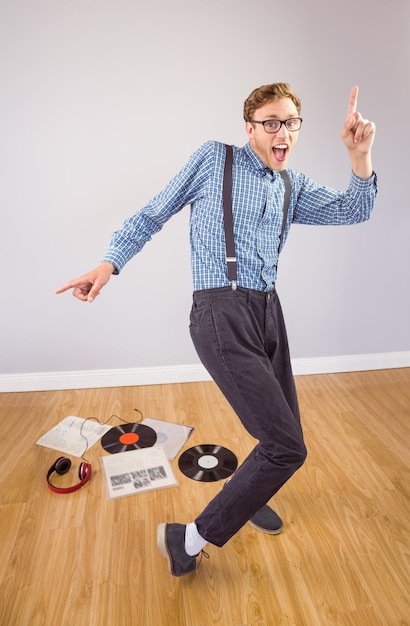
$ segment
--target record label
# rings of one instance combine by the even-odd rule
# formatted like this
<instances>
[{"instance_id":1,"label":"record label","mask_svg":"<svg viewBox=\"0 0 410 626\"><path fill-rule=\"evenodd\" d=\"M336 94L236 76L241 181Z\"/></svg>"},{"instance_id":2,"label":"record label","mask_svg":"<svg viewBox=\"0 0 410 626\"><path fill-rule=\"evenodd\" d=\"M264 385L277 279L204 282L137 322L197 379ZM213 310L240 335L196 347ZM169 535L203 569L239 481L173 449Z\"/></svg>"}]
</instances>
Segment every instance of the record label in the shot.
<instances>
[{"instance_id":1,"label":"record label","mask_svg":"<svg viewBox=\"0 0 410 626\"><path fill-rule=\"evenodd\" d=\"M218 445L212 444L205 444L190 448L181 455L178 462L179 468L183 474L192 479L204 482L211 482L224 479L233 474L237 467L238 463L237 458L234 453L228 449Z\"/></svg>"},{"instance_id":2,"label":"record label","mask_svg":"<svg viewBox=\"0 0 410 626\"><path fill-rule=\"evenodd\" d=\"M166 433L161 432L157 432L157 439L156 443L158 444L162 444L166 442L168 439L168 435L167 437Z\"/></svg>"},{"instance_id":3,"label":"record label","mask_svg":"<svg viewBox=\"0 0 410 626\"><path fill-rule=\"evenodd\" d=\"M217 457L209 454L205 454L199 458L197 462L199 467L203 469L213 469L218 466L218 461Z\"/></svg>"},{"instance_id":4,"label":"record label","mask_svg":"<svg viewBox=\"0 0 410 626\"><path fill-rule=\"evenodd\" d=\"M101 439L101 444L104 449L111 454L144 448L151 447L157 442L157 434L151 427L136 423L127 423L111 428Z\"/></svg>"}]
</instances>

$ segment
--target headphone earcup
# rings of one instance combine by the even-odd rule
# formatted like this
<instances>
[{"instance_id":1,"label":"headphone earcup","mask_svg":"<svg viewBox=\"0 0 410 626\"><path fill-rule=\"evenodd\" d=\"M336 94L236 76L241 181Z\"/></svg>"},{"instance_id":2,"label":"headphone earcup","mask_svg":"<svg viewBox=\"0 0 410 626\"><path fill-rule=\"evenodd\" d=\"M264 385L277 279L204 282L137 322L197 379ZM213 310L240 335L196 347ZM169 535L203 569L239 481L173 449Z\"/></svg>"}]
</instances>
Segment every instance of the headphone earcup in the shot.
<instances>
[{"instance_id":1,"label":"headphone earcup","mask_svg":"<svg viewBox=\"0 0 410 626\"><path fill-rule=\"evenodd\" d=\"M54 470L55 470L57 474L62 475L68 472L71 466L71 460L65 457L59 457L54 464Z\"/></svg>"},{"instance_id":2,"label":"headphone earcup","mask_svg":"<svg viewBox=\"0 0 410 626\"><path fill-rule=\"evenodd\" d=\"M83 481L86 477L89 470L89 464L85 462L82 462L79 467L78 474L80 481Z\"/></svg>"}]
</instances>

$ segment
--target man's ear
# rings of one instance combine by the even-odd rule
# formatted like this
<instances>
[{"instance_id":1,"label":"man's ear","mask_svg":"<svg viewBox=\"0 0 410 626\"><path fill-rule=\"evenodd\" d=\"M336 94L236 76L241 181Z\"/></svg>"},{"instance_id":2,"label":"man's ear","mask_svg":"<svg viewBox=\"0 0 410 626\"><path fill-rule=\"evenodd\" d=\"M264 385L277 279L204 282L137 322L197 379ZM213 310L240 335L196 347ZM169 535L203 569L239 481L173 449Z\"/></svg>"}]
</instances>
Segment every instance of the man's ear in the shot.
<instances>
[{"instance_id":1,"label":"man's ear","mask_svg":"<svg viewBox=\"0 0 410 626\"><path fill-rule=\"evenodd\" d=\"M245 127L245 129L249 139L253 139L254 137L254 126L250 123L252 122L246 122Z\"/></svg>"}]
</instances>

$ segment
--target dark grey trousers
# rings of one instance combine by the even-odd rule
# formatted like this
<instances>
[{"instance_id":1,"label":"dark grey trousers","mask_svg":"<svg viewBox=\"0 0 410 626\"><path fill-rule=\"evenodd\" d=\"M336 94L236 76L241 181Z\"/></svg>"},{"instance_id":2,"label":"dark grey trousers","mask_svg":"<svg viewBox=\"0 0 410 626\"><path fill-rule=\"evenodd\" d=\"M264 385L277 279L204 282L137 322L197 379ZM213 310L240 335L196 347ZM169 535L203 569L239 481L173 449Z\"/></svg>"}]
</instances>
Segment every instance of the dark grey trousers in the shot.
<instances>
[{"instance_id":1,"label":"dark grey trousers","mask_svg":"<svg viewBox=\"0 0 410 626\"><path fill-rule=\"evenodd\" d=\"M234 291L229 287L194 292L190 321L190 332L195 347L202 362L237 414L245 428L259 442L221 491L195 520L199 532L203 538L218 546L224 545L283 485L304 462L306 453L300 421L297 396L291 367L287 337L280 303L276 292L267 293L241 288Z\"/></svg>"}]
</instances>

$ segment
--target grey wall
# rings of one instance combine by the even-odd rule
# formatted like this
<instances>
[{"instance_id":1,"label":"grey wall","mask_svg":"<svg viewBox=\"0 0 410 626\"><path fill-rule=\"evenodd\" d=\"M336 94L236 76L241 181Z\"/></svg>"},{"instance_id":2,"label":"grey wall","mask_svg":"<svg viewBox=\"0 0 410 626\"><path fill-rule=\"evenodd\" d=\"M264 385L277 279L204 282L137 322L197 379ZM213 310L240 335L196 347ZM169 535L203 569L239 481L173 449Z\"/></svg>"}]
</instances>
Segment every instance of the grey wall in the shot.
<instances>
[{"instance_id":1,"label":"grey wall","mask_svg":"<svg viewBox=\"0 0 410 626\"><path fill-rule=\"evenodd\" d=\"M351 174L347 155L339 136L352 84L360 85L359 110L378 124L373 164L379 175L380 189L373 220L360 226L339 228L294 226L281 260L279 285L294 358L402 351L410 350L408 277L410 220L407 194L409 135L409 1L395 0L387 4L366 0L348 0L337 4L324 0L296 0L290 5L263 0L250 3L236 0L184 0L144 3L134 0L36 0L13 0L0 5L0 129L1 283L2 287L0 373L129 368L197 363L187 330L191 295L188 238L188 208L171 220L92 305L81 303L68 295L55 296L54 288L97 265L113 230L161 188L204 140L214 139L242 145L246 140L242 118L242 103L253 88L267 82L288 80L302 98L304 125L291 164L322 183L344 189Z\"/></svg>"}]
</instances>

